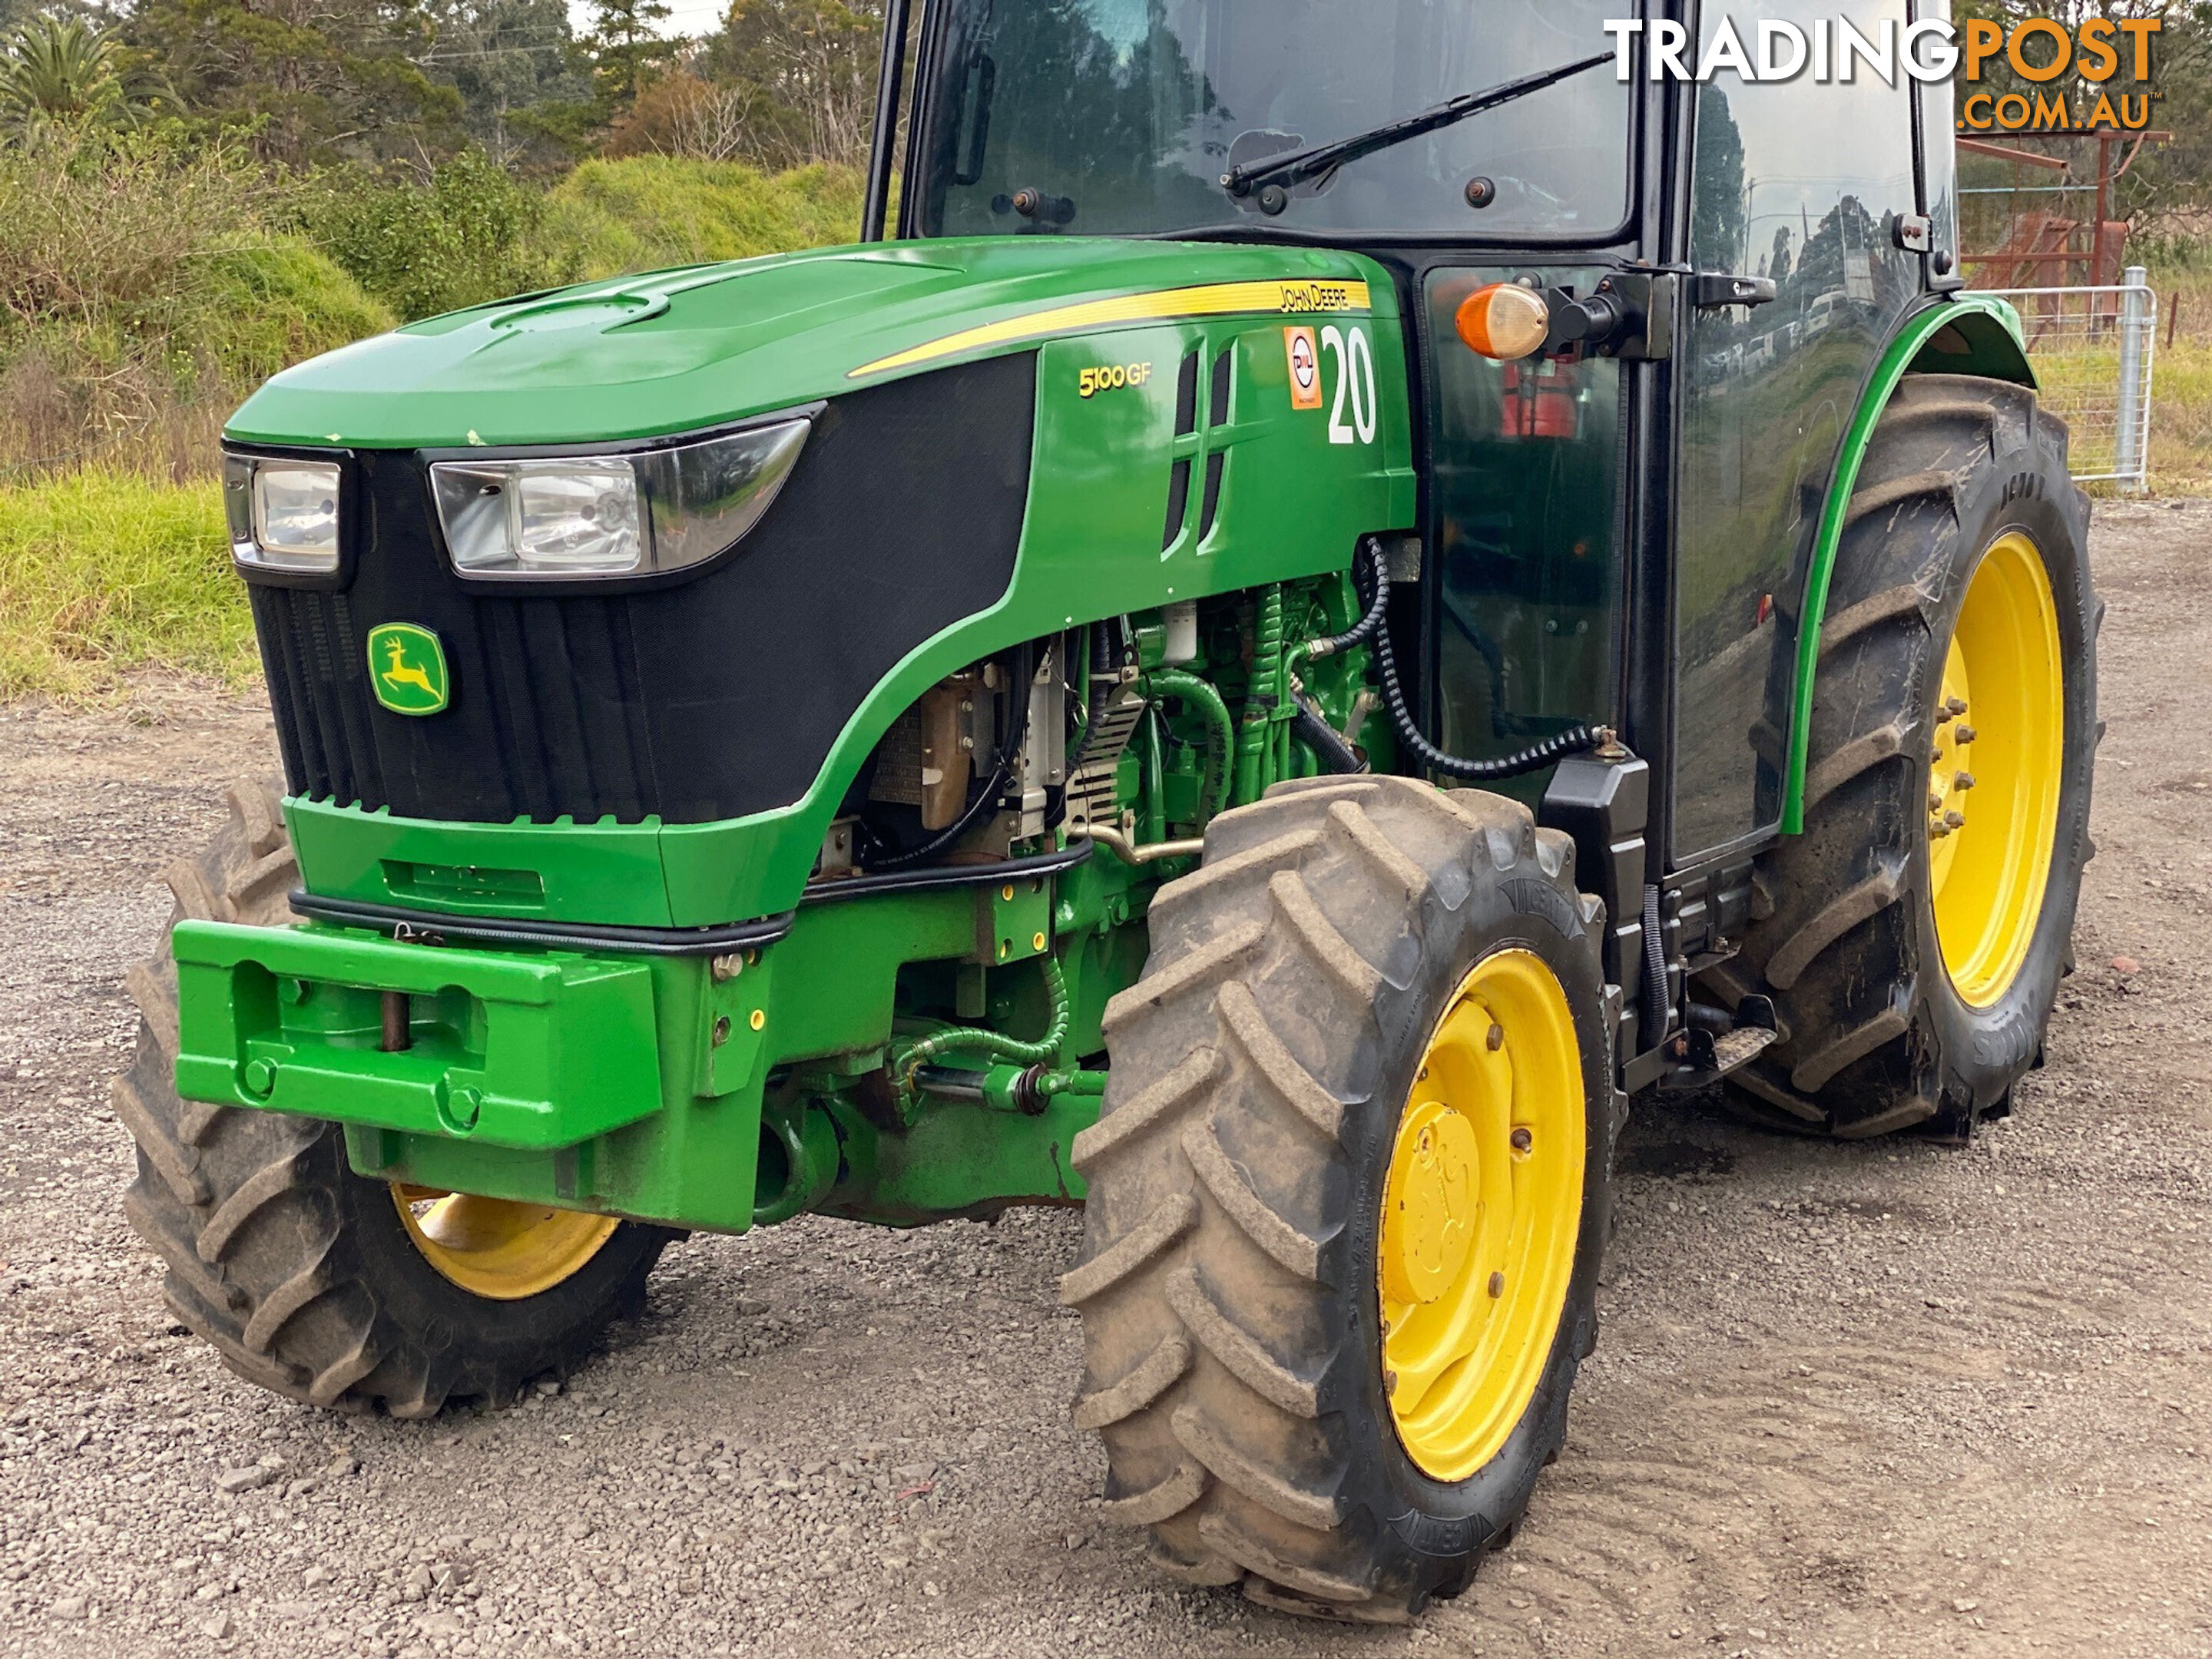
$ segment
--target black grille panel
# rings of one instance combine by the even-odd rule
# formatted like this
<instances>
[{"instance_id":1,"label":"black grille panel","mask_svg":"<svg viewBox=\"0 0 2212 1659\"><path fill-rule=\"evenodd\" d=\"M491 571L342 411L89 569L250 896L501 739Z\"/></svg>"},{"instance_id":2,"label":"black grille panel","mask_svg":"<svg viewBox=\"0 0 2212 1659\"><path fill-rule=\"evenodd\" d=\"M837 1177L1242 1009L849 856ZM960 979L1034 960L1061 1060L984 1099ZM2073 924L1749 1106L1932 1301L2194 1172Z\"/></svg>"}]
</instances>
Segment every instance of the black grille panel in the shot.
<instances>
[{"instance_id":1,"label":"black grille panel","mask_svg":"<svg viewBox=\"0 0 2212 1659\"><path fill-rule=\"evenodd\" d=\"M1011 582L1027 490L1034 409L1035 357L1024 355L940 372L839 398L823 413L783 495L732 558L678 586L581 597L524 596L462 584L447 568L434 534L425 463L410 453L360 453L362 550L344 592L255 586L253 610L289 786L295 794L418 817L493 823L516 820L709 822L786 805L801 797L859 703L906 652L944 627L994 605ZM394 714L374 702L364 635L386 621L412 621L441 635L451 672L453 706L428 719Z\"/></svg>"}]
</instances>

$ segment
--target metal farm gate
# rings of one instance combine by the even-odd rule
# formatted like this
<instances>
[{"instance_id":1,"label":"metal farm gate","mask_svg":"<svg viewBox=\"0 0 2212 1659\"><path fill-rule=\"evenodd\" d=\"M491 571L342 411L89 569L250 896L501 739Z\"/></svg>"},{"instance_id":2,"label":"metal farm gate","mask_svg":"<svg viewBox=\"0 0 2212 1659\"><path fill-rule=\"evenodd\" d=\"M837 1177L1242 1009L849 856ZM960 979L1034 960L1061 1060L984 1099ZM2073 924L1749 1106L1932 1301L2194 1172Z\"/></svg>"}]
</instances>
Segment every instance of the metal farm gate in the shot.
<instances>
[{"instance_id":1,"label":"metal farm gate","mask_svg":"<svg viewBox=\"0 0 2212 1659\"><path fill-rule=\"evenodd\" d=\"M2114 481L2131 494L2148 489L2157 298L2142 267L2128 267L2120 284L1978 290L2007 300L2019 310L2042 403L2065 419L2070 429L2072 472L2077 481Z\"/></svg>"}]
</instances>

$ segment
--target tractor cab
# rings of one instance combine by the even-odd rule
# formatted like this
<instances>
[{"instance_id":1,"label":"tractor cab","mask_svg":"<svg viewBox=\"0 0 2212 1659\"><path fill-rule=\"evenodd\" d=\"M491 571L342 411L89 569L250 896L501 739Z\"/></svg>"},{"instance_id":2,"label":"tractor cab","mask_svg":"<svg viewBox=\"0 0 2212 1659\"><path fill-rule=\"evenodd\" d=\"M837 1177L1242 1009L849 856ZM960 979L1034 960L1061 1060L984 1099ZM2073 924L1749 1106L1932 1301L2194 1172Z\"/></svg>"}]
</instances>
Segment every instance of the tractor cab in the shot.
<instances>
[{"instance_id":1,"label":"tractor cab","mask_svg":"<svg viewBox=\"0 0 2212 1659\"><path fill-rule=\"evenodd\" d=\"M1753 847L1783 818L1797 640L1791 623L1811 562L1819 506L1854 398L1901 317L1957 283L1949 84L1860 70L1850 85L1654 78L1644 33L1606 27L1615 18L1668 27L1667 11L1585 0L1519 0L1460 9L1411 0L1349 7L1332 0L937 0L918 9L908 143L878 153L878 204L898 169L901 237L1127 237L1351 247L1386 270L1401 300L1421 487L1420 676L1439 743L1452 752L1496 759L1581 722L1614 725L1672 785L1654 801L1652 830L1678 867ZM1625 276L1634 288L1634 324L1504 362L1471 348L1455 325L1470 294L1502 282L1581 299ZM1730 12L1745 40L1766 21L1814 30L1843 18L1872 40L1906 21L1905 0L1864 0L1838 9L1773 3ZM1364 135L1375 146L1277 184L1267 167ZM1358 374L1329 390L1340 417L1364 391ZM1470 113L1453 107L1499 88L1509 96ZM1751 304L1715 279L1743 276ZM1732 923L1744 891L1730 878Z\"/></svg>"}]
</instances>

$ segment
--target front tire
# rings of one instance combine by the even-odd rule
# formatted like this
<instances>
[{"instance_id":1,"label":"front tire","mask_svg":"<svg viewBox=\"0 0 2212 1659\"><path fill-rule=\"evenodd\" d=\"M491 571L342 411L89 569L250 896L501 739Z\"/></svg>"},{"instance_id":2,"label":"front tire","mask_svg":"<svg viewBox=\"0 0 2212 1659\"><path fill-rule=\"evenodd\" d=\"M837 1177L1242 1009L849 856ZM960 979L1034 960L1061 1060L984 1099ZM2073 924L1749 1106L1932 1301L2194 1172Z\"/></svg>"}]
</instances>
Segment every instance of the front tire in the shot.
<instances>
[{"instance_id":1,"label":"front tire","mask_svg":"<svg viewBox=\"0 0 2212 1659\"><path fill-rule=\"evenodd\" d=\"M1089 1185L1084 1258L1061 1287L1084 1319L1086 1363L1075 1421L1101 1432L1108 1454L1107 1516L1151 1528L1156 1564L1183 1582L1240 1586L1252 1600L1304 1614L1394 1623L1465 1587L1481 1553L1510 1538L1540 1473L1563 1445L1569 1392L1595 1336L1595 1281L1609 1222L1615 1100L1598 948L1600 906L1575 889L1571 842L1505 799L1392 777L1285 784L1210 826L1203 868L1156 896L1146 974L1109 1006L1111 1081L1100 1121L1073 1148Z\"/></svg>"},{"instance_id":2,"label":"front tire","mask_svg":"<svg viewBox=\"0 0 2212 1659\"><path fill-rule=\"evenodd\" d=\"M129 974L125 985L144 1016L132 1068L112 1085L113 1105L138 1144L137 1176L125 1200L127 1218L167 1263L165 1297L177 1317L212 1344L232 1370L269 1389L321 1406L384 1404L395 1417L432 1417L451 1398L512 1399L533 1376L573 1370L611 1320L642 1310L646 1276L672 1234L656 1227L503 1202L401 1188L353 1173L337 1125L291 1115L182 1101L174 1091L178 981L166 934L159 953ZM272 787L254 781L233 787L231 820L206 849L167 872L180 917L277 927L292 921L287 897L298 876Z\"/></svg>"},{"instance_id":3,"label":"front tire","mask_svg":"<svg viewBox=\"0 0 2212 1659\"><path fill-rule=\"evenodd\" d=\"M2027 388L1976 378L1921 374L1903 383L1878 426L1848 511L1821 634L1805 793L1805 830L1760 860L1753 923L1739 957L1709 976L1708 988L1731 1006L1747 992L1773 998L1784 1037L1731 1078L1732 1104L1755 1122L1801 1133L1863 1139L1904 1128L1963 1140L1980 1117L2006 1109L2010 1087L2037 1060L2060 979L2071 967L2071 934L2085 859L2098 723L2094 638L2102 608L2093 590L2087 556L2087 502L2069 476L2066 428Z\"/></svg>"}]
</instances>

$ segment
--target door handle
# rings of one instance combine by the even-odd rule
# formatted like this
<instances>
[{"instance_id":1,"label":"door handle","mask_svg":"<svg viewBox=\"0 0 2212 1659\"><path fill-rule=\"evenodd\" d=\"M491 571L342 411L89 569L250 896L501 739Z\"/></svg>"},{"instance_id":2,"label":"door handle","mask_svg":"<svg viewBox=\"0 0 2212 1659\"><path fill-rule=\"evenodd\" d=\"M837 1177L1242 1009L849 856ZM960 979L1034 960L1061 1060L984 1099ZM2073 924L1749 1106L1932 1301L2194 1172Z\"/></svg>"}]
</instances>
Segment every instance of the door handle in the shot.
<instances>
[{"instance_id":1,"label":"door handle","mask_svg":"<svg viewBox=\"0 0 2212 1659\"><path fill-rule=\"evenodd\" d=\"M1729 306L1756 307L1773 301L1778 296L1777 283L1771 278L1747 276L1726 273L1702 272L1690 278L1692 305L1701 311Z\"/></svg>"}]
</instances>

